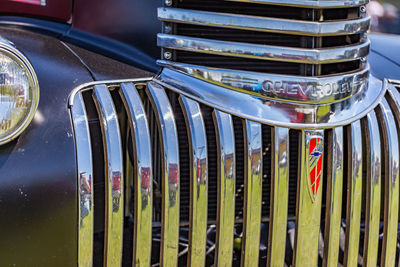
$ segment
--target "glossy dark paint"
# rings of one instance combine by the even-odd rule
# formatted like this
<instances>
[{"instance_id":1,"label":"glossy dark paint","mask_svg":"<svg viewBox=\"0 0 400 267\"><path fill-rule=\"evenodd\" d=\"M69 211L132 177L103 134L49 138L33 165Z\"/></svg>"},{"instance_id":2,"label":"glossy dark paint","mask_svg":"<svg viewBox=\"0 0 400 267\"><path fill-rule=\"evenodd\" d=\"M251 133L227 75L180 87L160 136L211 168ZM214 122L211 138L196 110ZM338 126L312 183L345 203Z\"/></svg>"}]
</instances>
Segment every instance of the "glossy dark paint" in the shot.
<instances>
[{"instance_id":1,"label":"glossy dark paint","mask_svg":"<svg viewBox=\"0 0 400 267\"><path fill-rule=\"evenodd\" d=\"M400 36L396 35L382 34L368 34L371 41L371 52L368 58L369 62L371 66L371 70L372 74L381 79L387 78L392 79L400 80Z\"/></svg>"},{"instance_id":2,"label":"glossy dark paint","mask_svg":"<svg viewBox=\"0 0 400 267\"><path fill-rule=\"evenodd\" d=\"M40 87L40 103L34 119L25 132L18 138L10 143L0 147L0 227L1 231L0 246L1 266L77 266L77 178L76 160L73 133L67 102L71 91L78 85L98 79L116 79L148 76L149 74L127 65L63 43L52 37L26 31L0 27L0 35L10 41L29 58L37 74Z\"/></svg>"},{"instance_id":3,"label":"glossy dark paint","mask_svg":"<svg viewBox=\"0 0 400 267\"><path fill-rule=\"evenodd\" d=\"M17 2L10 0L0 0L0 13L5 14L22 15L38 17L45 18L62 22L67 22L71 19L72 11L72 0L47 0L45 6L36 5L28 3Z\"/></svg>"}]
</instances>

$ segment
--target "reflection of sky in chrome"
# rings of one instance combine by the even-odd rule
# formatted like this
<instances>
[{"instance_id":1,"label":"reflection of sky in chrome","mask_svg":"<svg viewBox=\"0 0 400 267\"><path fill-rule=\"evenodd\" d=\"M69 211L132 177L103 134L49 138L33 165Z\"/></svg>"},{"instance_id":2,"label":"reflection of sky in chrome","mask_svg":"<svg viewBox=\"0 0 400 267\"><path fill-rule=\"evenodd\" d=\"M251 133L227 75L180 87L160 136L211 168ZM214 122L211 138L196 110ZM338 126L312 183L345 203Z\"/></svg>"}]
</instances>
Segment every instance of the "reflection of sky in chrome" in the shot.
<instances>
[{"instance_id":1,"label":"reflection of sky in chrome","mask_svg":"<svg viewBox=\"0 0 400 267\"><path fill-rule=\"evenodd\" d=\"M29 87L30 89L29 77L23 68L15 61L6 55L0 53L0 138L4 137L11 132L19 127L28 114L32 101Z\"/></svg>"}]
</instances>

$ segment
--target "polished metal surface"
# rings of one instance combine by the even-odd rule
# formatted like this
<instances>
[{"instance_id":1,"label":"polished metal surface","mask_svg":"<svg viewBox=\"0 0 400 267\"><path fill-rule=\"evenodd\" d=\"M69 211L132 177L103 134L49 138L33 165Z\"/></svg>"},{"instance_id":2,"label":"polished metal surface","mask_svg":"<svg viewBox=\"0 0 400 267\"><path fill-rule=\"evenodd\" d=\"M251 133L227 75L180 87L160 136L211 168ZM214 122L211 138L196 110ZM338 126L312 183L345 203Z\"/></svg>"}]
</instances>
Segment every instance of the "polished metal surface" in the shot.
<instances>
[{"instance_id":1,"label":"polished metal surface","mask_svg":"<svg viewBox=\"0 0 400 267\"><path fill-rule=\"evenodd\" d=\"M200 79L195 78L169 68L164 68L160 75L153 81L168 89L225 112L234 115L244 118L275 126L302 129L306 129L331 128L348 124L364 117L372 110L376 107L383 97L387 90L387 81L382 81L377 79L371 75L365 75L370 78L367 84L362 84L358 93L340 102L328 104L305 104L284 102L265 98L233 90L214 84L208 83ZM347 76L343 75L343 79L349 79L353 80L358 75L351 75ZM266 76L254 76L261 85L261 81ZM203 70L209 70L212 74L215 69L202 67ZM219 72L218 74L221 79L224 72ZM245 80L244 76L238 80ZM193 71L190 67L187 71ZM193 76L200 77L193 74Z\"/></svg>"},{"instance_id":2,"label":"polished metal surface","mask_svg":"<svg viewBox=\"0 0 400 267\"><path fill-rule=\"evenodd\" d=\"M385 156L385 177L384 212L384 223L383 238L381 262L381 266L395 266L397 241L399 208L399 149L398 130L396 126L395 118L387 101L384 99L380 104L380 109L381 113L379 115L381 126L385 134L383 140Z\"/></svg>"},{"instance_id":3,"label":"polished metal surface","mask_svg":"<svg viewBox=\"0 0 400 267\"><path fill-rule=\"evenodd\" d=\"M344 262L346 266L357 266L358 263L359 249L361 214L362 202L362 193L363 179L362 175L363 163L362 158L363 153L362 136L362 130L360 121L355 121L348 129L347 135L350 142L348 150L349 151L348 158L348 181L346 220L346 238Z\"/></svg>"},{"instance_id":4,"label":"polished metal surface","mask_svg":"<svg viewBox=\"0 0 400 267\"><path fill-rule=\"evenodd\" d=\"M255 3L264 4L290 6L300 7L321 8L329 8L348 7L357 6L367 4L370 0L224 0L227 1L242 2Z\"/></svg>"},{"instance_id":5,"label":"polished metal surface","mask_svg":"<svg viewBox=\"0 0 400 267\"><path fill-rule=\"evenodd\" d=\"M262 131L261 124L247 120L242 123L243 124L245 140L245 168L244 172L245 174L244 181L245 195L244 199L243 236L241 266L245 267L258 266L260 238L261 215L262 195Z\"/></svg>"},{"instance_id":6,"label":"polished metal surface","mask_svg":"<svg viewBox=\"0 0 400 267\"><path fill-rule=\"evenodd\" d=\"M267 266L284 266L286 242L286 237L287 227L288 202L289 192L289 167L290 163L289 158L289 150L290 146L289 139L289 128L283 128L275 127L272 131L272 174L271 197L271 207L272 207L270 215L268 251Z\"/></svg>"},{"instance_id":7,"label":"polished metal surface","mask_svg":"<svg viewBox=\"0 0 400 267\"><path fill-rule=\"evenodd\" d=\"M179 100L184 114L186 123L189 140L190 162L190 177L191 185L190 196L189 241L188 262L188 266L201 266L205 265L206 247L207 228L208 176L208 164L206 131L200 106L197 102L181 95Z\"/></svg>"},{"instance_id":8,"label":"polished metal surface","mask_svg":"<svg viewBox=\"0 0 400 267\"><path fill-rule=\"evenodd\" d=\"M331 134L328 137L329 147L326 156L328 157L327 166L327 175L326 179L327 187L326 206L327 206L325 218L325 232L324 236L325 240L323 263L323 267L337 267L338 263L340 240L340 233L342 213L343 184L344 166L344 149L343 145L344 139L343 127L338 127L333 129Z\"/></svg>"},{"instance_id":9,"label":"polished metal surface","mask_svg":"<svg viewBox=\"0 0 400 267\"><path fill-rule=\"evenodd\" d=\"M77 167L78 171L77 175L78 193L78 226L78 266L92 266L93 248L93 220L94 216L93 211L94 196L92 188L93 182L93 170L91 146L91 141L87 117L81 92L79 93L75 99L73 108L71 110L72 120L74 128L77 160Z\"/></svg>"},{"instance_id":10,"label":"polished metal surface","mask_svg":"<svg viewBox=\"0 0 400 267\"><path fill-rule=\"evenodd\" d=\"M101 129L103 136L104 155L105 177L105 226L104 249L104 266L120 266L122 261L122 255L124 207L124 200L123 183L124 179L123 168L123 161L121 140L117 114L108 88L104 85L95 85L93 93L93 98L99 114Z\"/></svg>"},{"instance_id":11,"label":"polished metal surface","mask_svg":"<svg viewBox=\"0 0 400 267\"><path fill-rule=\"evenodd\" d=\"M310 36L330 36L352 34L356 34L365 32L369 29L370 19L368 16L359 19L323 22L316 22L288 19L264 17L255 16L203 11L174 8L158 8L158 17L161 21L168 22L179 23L226 28L267 32L291 34Z\"/></svg>"},{"instance_id":12,"label":"polished metal surface","mask_svg":"<svg viewBox=\"0 0 400 267\"><path fill-rule=\"evenodd\" d=\"M367 134L366 150L367 159L366 164L367 162L366 197L366 204L365 227L366 229L364 237L364 241L363 266L377 266L378 260L379 237L381 200L381 166L382 162L381 155L381 140L378 121L374 112L372 112L366 116L366 125L363 125L363 129Z\"/></svg>"},{"instance_id":13,"label":"polished metal surface","mask_svg":"<svg viewBox=\"0 0 400 267\"><path fill-rule=\"evenodd\" d=\"M259 97L260 99L273 100L283 102L307 104L316 104L320 105L340 102L358 94L366 90L369 76L369 68L367 67L358 71L336 75L316 77L308 77L261 73L237 70L219 69L202 66L178 63L163 60L157 62L162 66L166 67L161 76L171 76L177 80L180 73L186 74L215 85L240 92ZM212 88L211 85L202 85Z\"/></svg>"},{"instance_id":14,"label":"polished metal surface","mask_svg":"<svg viewBox=\"0 0 400 267\"><path fill-rule=\"evenodd\" d=\"M156 112L156 116L159 130L161 143L162 173L162 210L161 257L161 266L165 267L170 266L177 266L178 258L179 217L180 173L178 136L173 111L163 87L153 82L149 82L147 88L146 92L152 103L153 107Z\"/></svg>"},{"instance_id":15,"label":"polished metal surface","mask_svg":"<svg viewBox=\"0 0 400 267\"><path fill-rule=\"evenodd\" d=\"M324 166L316 166L316 176L313 176L311 168L313 166L314 159L311 157L316 150L311 147L313 142L316 149L318 147L319 156L324 157L323 145L324 139L324 132L321 130L303 130L301 133L301 140L299 150L300 154L299 167L299 172L297 194L296 222L293 259L294 266L316 266L318 258L318 245L320 229L320 223L322 199L323 174L322 170ZM322 160L320 157L317 161Z\"/></svg>"},{"instance_id":16,"label":"polished metal surface","mask_svg":"<svg viewBox=\"0 0 400 267\"><path fill-rule=\"evenodd\" d=\"M235 195L236 177L235 140L233 123L231 115L217 110L214 110L213 117L216 131L218 159L218 198L217 227L217 231L215 253L215 266L231 266L232 264L234 228L235 214Z\"/></svg>"},{"instance_id":17,"label":"polished metal surface","mask_svg":"<svg viewBox=\"0 0 400 267\"><path fill-rule=\"evenodd\" d=\"M134 195L134 223L133 252L134 266L149 266L151 262L152 225L152 213L153 193L152 189L153 179L152 160L151 141L147 119L143 104L136 89L132 83L123 83L119 92L123 101L129 119L128 121L131 131L131 135L134 152L133 153L134 164L133 181L135 190Z\"/></svg>"},{"instance_id":18,"label":"polished metal surface","mask_svg":"<svg viewBox=\"0 0 400 267\"><path fill-rule=\"evenodd\" d=\"M194 52L219 55L257 59L313 64L323 64L356 60L368 55L370 46L369 41L343 47L338 47L319 49L309 49L255 44L239 42L233 42L213 40L208 39L165 34L157 34L157 42L158 46L166 48Z\"/></svg>"}]
</instances>

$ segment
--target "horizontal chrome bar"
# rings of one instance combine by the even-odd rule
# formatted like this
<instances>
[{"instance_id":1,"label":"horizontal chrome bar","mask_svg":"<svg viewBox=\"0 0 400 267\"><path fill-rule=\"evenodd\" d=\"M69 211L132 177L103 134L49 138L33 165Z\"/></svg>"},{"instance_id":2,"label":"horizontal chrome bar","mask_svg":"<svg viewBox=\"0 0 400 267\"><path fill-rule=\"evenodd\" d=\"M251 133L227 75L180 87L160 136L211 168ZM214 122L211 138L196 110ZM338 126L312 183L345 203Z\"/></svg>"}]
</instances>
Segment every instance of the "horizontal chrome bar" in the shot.
<instances>
[{"instance_id":1,"label":"horizontal chrome bar","mask_svg":"<svg viewBox=\"0 0 400 267\"><path fill-rule=\"evenodd\" d=\"M328 159L326 169L327 167L327 175L326 179L327 185L325 228L325 234L324 236L325 242L324 248L323 267L337 267L338 263L340 239L340 235L342 212L343 184L344 161L343 148L343 143L344 139L343 132L343 127L338 127L333 129L329 136L329 142L327 154Z\"/></svg>"},{"instance_id":2,"label":"horizontal chrome bar","mask_svg":"<svg viewBox=\"0 0 400 267\"><path fill-rule=\"evenodd\" d=\"M207 220L208 196L208 166L207 139L205 125L199 103L182 95L179 99L184 115L189 139L190 163L190 196L189 239L188 262L187 266L203 266L206 261Z\"/></svg>"},{"instance_id":3,"label":"horizontal chrome bar","mask_svg":"<svg viewBox=\"0 0 400 267\"><path fill-rule=\"evenodd\" d=\"M94 88L93 97L99 114L101 129L103 137L105 176L105 189L106 193L105 200L105 227L104 250L105 255L104 262L104 266L121 266L122 258L123 229L124 209L124 194L123 190L124 186L123 162L121 138L117 115L109 90L106 85L96 85Z\"/></svg>"},{"instance_id":4,"label":"horizontal chrome bar","mask_svg":"<svg viewBox=\"0 0 400 267\"><path fill-rule=\"evenodd\" d=\"M362 131L360 121L357 121L352 123L348 130L349 141L348 168L347 200L346 221L346 234L344 262L346 266L356 266L361 263L358 262L361 218L362 198L362 191L363 183L362 170L363 158Z\"/></svg>"},{"instance_id":5,"label":"horizontal chrome bar","mask_svg":"<svg viewBox=\"0 0 400 267\"><path fill-rule=\"evenodd\" d=\"M309 128L316 129L329 128L346 125L367 115L380 102L387 90L388 85L386 80L382 81L371 75L365 74L365 79L369 78L368 83L361 86L361 91L353 96L342 101L329 104L302 104L263 98L257 94L251 94L251 91L230 87L218 82L209 83L203 80L210 79L220 80L225 79L224 70L191 65L179 65L180 69L173 62L167 62L166 67L154 81L168 89L187 96L207 105L236 116L271 125L300 129ZM232 79L236 79L243 84L255 82L261 85L270 78L270 74L225 70L232 74ZM358 74L349 75L341 75L345 80L352 79L357 79ZM292 76L301 83L301 77ZM290 89L298 83L292 83ZM254 85L254 90L261 90ZM337 79L340 77L324 77ZM280 76L284 80L287 76Z\"/></svg>"},{"instance_id":6,"label":"horizontal chrome bar","mask_svg":"<svg viewBox=\"0 0 400 267\"><path fill-rule=\"evenodd\" d=\"M180 172L178 135L173 110L163 87L153 82L149 82L146 92L150 100L155 111L160 135L161 148L162 174L162 220L160 257L161 261L161 266L168 267L176 267L178 263L179 235L179 217L180 195Z\"/></svg>"},{"instance_id":7,"label":"horizontal chrome bar","mask_svg":"<svg viewBox=\"0 0 400 267\"><path fill-rule=\"evenodd\" d=\"M290 6L298 7L319 8L332 8L347 7L351 7L363 5L367 4L370 0L224 0L227 1L240 2L255 3L264 4Z\"/></svg>"},{"instance_id":8,"label":"horizontal chrome bar","mask_svg":"<svg viewBox=\"0 0 400 267\"><path fill-rule=\"evenodd\" d=\"M322 104L339 102L351 97L361 91L366 86L369 75L369 68L363 69L355 72L345 73L334 76L308 77L295 76L271 74L225 69L221 69L180 63L169 61L157 61L162 66L167 67L214 84L250 94L263 98L273 99L281 101L285 101L296 102L304 104Z\"/></svg>"},{"instance_id":9,"label":"horizontal chrome bar","mask_svg":"<svg viewBox=\"0 0 400 267\"><path fill-rule=\"evenodd\" d=\"M382 177L381 168L382 159L381 150L381 138L378 121L375 112L371 112L367 116L365 125L363 125L363 131L367 133L366 138L367 138L366 147L367 163L366 196L365 228L363 262L363 266L373 267L378 265L378 255L379 241L381 198L381 175Z\"/></svg>"},{"instance_id":10,"label":"horizontal chrome bar","mask_svg":"<svg viewBox=\"0 0 400 267\"><path fill-rule=\"evenodd\" d=\"M236 183L235 150L235 141L233 121L231 115L214 109L213 116L216 133L218 160L218 195L217 206L218 204L217 221L217 227L214 266L232 266L232 259L235 216L235 187Z\"/></svg>"},{"instance_id":11,"label":"horizontal chrome bar","mask_svg":"<svg viewBox=\"0 0 400 267\"><path fill-rule=\"evenodd\" d=\"M77 167L78 171L77 175L78 193L78 210L79 214L78 219L78 266L80 267L93 265L92 259L93 253L93 237L94 217L93 206L94 200L93 183L93 171L91 143L88 121L83 98L81 93L78 93L76 99L75 97L74 105L71 109L72 120L74 128L74 135L76 147L77 163Z\"/></svg>"},{"instance_id":12,"label":"horizontal chrome bar","mask_svg":"<svg viewBox=\"0 0 400 267\"><path fill-rule=\"evenodd\" d=\"M243 238L242 251L241 266L244 267L258 266L260 243L261 212L262 200L262 129L261 124L247 120L243 122L243 126L245 138L245 157L244 162L245 169L244 186L245 190L243 220L244 218L243 229Z\"/></svg>"},{"instance_id":13,"label":"horizontal chrome bar","mask_svg":"<svg viewBox=\"0 0 400 267\"><path fill-rule=\"evenodd\" d=\"M222 41L165 34L158 34L157 42L158 46L166 48L194 52L227 56L267 60L313 64L324 64L329 63L351 61L368 56L370 44L369 41L359 44L340 47L317 49L307 49L256 44L237 42Z\"/></svg>"},{"instance_id":14,"label":"horizontal chrome bar","mask_svg":"<svg viewBox=\"0 0 400 267\"><path fill-rule=\"evenodd\" d=\"M288 19L261 17L257 16L241 15L225 13L192 10L173 8L158 8L158 17L161 21L179 23L218 27L257 31L299 35L314 36L329 36L355 34L366 32L369 28L371 19L367 16L359 19L324 22L314 22Z\"/></svg>"},{"instance_id":15,"label":"horizontal chrome bar","mask_svg":"<svg viewBox=\"0 0 400 267\"><path fill-rule=\"evenodd\" d=\"M133 179L135 193L134 202L134 221L133 256L134 262L146 266L150 266L151 262L152 225L152 198L153 194L152 189L153 180L152 159L151 141L146 113L142 102L136 89L132 83L123 83L119 92L129 118L128 123L130 127L133 149L134 170Z\"/></svg>"}]
</instances>

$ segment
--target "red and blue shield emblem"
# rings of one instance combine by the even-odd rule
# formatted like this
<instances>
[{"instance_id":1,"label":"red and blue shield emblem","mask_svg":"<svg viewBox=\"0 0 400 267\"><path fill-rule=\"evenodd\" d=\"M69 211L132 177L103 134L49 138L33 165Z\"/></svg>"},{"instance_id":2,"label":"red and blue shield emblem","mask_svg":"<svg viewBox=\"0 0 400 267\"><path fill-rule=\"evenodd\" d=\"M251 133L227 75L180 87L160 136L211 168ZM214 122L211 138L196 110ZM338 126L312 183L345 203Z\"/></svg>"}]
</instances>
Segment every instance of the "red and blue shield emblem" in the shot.
<instances>
[{"instance_id":1,"label":"red and blue shield emblem","mask_svg":"<svg viewBox=\"0 0 400 267\"><path fill-rule=\"evenodd\" d=\"M308 170L309 176L308 180L309 190L310 195L313 202L315 201L318 195L318 191L320 186L322 176L323 158L323 139L320 137L310 137L308 144L309 144L308 151Z\"/></svg>"}]
</instances>

